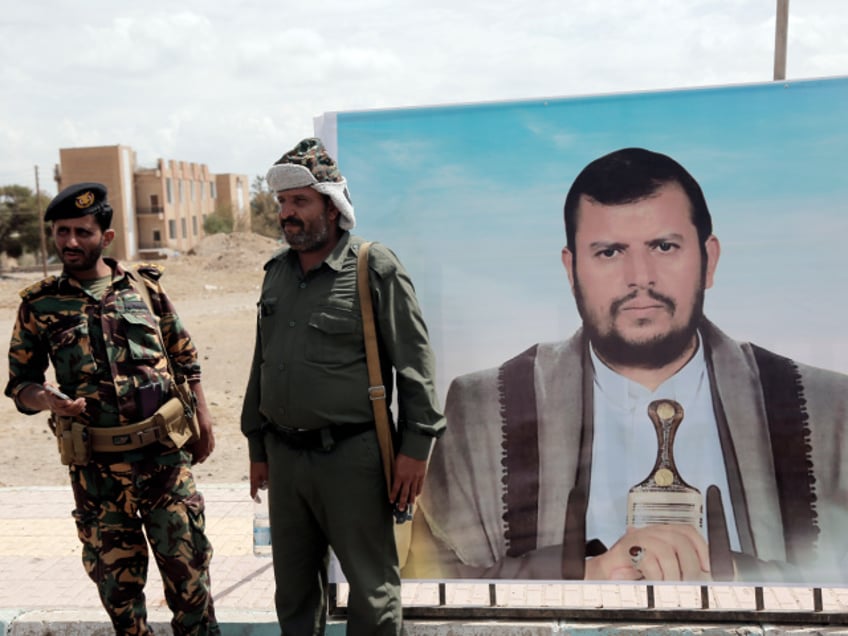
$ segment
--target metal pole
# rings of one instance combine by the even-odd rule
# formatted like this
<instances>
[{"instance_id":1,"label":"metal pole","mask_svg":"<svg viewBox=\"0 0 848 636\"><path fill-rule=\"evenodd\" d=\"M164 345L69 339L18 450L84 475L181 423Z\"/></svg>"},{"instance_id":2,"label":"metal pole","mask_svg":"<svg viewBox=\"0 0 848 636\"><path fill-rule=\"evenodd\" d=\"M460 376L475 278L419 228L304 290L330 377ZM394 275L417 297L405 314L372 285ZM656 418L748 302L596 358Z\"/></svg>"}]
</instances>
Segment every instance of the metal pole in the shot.
<instances>
[{"instance_id":1,"label":"metal pole","mask_svg":"<svg viewBox=\"0 0 848 636\"><path fill-rule=\"evenodd\" d=\"M774 73L774 81L784 80L786 76L787 46L788 20L789 0L777 0L776 13L775 42Z\"/></svg>"},{"instance_id":2,"label":"metal pole","mask_svg":"<svg viewBox=\"0 0 848 636\"><path fill-rule=\"evenodd\" d=\"M39 222L39 228L41 243L41 252L43 267L43 273L46 278L47 274L47 250L45 226L41 208L39 176L38 165L35 165L35 173L36 191L35 195L36 201L36 210Z\"/></svg>"}]
</instances>

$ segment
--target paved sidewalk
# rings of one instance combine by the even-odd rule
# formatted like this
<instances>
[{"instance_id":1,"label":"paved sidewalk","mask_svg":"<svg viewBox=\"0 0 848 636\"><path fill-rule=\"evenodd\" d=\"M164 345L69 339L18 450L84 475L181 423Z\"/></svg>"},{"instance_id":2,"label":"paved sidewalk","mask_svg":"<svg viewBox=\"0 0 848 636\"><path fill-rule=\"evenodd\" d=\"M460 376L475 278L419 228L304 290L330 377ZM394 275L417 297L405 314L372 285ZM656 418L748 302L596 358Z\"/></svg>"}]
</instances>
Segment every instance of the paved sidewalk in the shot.
<instances>
[{"instance_id":1,"label":"paved sidewalk","mask_svg":"<svg viewBox=\"0 0 848 636\"><path fill-rule=\"evenodd\" d=\"M34 487L30 488L0 488L0 636L96 636L112 634L93 585L85 574L80 561L81 549L72 517L73 500L69 487ZM207 530L215 550L211 571L216 609L225 634L263 636L279 633L273 611L274 584L270 558L255 557L252 552L252 506L245 484L207 484L199 483L207 503ZM477 635L522 634L699 633L777 634L782 633L848 633L848 628L798 628L757 625L675 625L673 629L655 625L621 625L610 621L573 624L553 619L503 620L408 620L407 634L473 634ZM645 586L633 585L533 584L497 584L497 605L520 608L645 608ZM447 607L486 607L489 603L489 585L458 581L445 587ZM766 588L764 598L766 610L811 610L814 603L809 589ZM158 634L170 634L170 615L163 597L161 577L152 563L146 593L150 614ZM700 589L696 586L655 586L656 608L700 608ZM751 609L755 607L753 587L723 586L710 589L710 607L720 609ZM437 606L440 591L435 583L407 582L403 592L405 606ZM824 612L848 612L848 589L823 590ZM341 636L344 632L343 621L331 621L327 636ZM346 585L339 585L339 604L345 604Z\"/></svg>"}]
</instances>

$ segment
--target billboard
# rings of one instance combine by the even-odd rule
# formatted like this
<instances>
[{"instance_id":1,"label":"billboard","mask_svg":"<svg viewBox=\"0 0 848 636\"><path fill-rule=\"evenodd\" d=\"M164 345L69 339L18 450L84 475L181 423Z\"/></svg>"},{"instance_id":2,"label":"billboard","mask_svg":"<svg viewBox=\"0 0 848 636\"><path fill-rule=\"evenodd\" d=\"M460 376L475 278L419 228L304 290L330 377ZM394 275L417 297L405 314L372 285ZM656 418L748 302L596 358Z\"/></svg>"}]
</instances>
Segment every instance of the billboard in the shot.
<instances>
[{"instance_id":1,"label":"billboard","mask_svg":"<svg viewBox=\"0 0 848 636\"><path fill-rule=\"evenodd\" d=\"M447 400L448 431L436 447L402 570L405 578L454 578L731 581L766 584L844 585L848 579L848 413L848 337L842 327L848 276L842 244L848 229L847 128L848 77L728 87L325 114L316 124L317 132L336 153L357 210L357 234L386 244L398 254L414 281L437 356L440 394ZM711 219L711 233L696 223L692 195L667 166L681 166L701 188ZM587 188L576 199L573 240L567 247L562 212L567 193L581 172ZM607 193L644 172L655 189L627 198ZM675 345L666 332L682 334Z\"/></svg>"}]
</instances>

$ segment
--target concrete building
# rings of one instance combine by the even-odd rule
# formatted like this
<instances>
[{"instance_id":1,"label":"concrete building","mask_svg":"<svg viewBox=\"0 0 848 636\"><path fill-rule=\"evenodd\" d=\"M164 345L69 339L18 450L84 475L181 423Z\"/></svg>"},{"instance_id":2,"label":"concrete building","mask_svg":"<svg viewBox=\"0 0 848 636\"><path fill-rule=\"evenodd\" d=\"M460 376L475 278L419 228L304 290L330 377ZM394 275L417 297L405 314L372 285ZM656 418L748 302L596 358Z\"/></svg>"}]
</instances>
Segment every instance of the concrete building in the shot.
<instances>
[{"instance_id":1,"label":"concrete building","mask_svg":"<svg viewBox=\"0 0 848 636\"><path fill-rule=\"evenodd\" d=\"M113 221L116 237L109 249L109 256L125 260L161 257L171 252L187 252L203 238L205 218L216 212L232 216L234 229L245 231L250 230L249 181L246 175L211 173L206 165L190 162L159 159L155 168L138 167L134 150L127 146L117 145L60 149L60 164L55 168L58 190L77 182L96 181L106 185L114 212Z\"/></svg>"},{"instance_id":2,"label":"concrete building","mask_svg":"<svg viewBox=\"0 0 848 636\"><path fill-rule=\"evenodd\" d=\"M217 204L216 211L231 215L234 221L234 231L250 231L249 196L250 185L247 176L228 173L215 175L215 183L217 191Z\"/></svg>"}]
</instances>

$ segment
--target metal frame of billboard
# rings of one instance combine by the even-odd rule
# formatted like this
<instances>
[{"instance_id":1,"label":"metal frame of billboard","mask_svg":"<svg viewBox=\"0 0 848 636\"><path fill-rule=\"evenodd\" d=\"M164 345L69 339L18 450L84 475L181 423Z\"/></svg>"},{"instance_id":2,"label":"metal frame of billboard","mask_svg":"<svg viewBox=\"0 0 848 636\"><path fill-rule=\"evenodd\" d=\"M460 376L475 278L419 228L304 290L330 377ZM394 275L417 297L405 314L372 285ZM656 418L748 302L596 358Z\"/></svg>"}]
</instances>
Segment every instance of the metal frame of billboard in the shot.
<instances>
[{"instance_id":1,"label":"metal frame of billboard","mask_svg":"<svg viewBox=\"0 0 848 636\"><path fill-rule=\"evenodd\" d=\"M544 607L510 606L499 603L497 592L498 583L488 581L489 605L454 605L447 602L447 586L469 583L466 581L434 582L438 587L439 602L434 605L404 605L404 619L499 620L536 620L543 619L577 621L611 621L721 623L754 623L799 624L822 626L833 625L848 625L848 613L837 610L824 610L823 588L810 588L812 610L785 610L766 608L764 587L754 587L754 608L711 608L709 597L710 585L699 586L700 607L657 607L655 585L645 585L644 605L639 607L590 607L578 606ZM339 603L338 583L331 583L328 590L328 610L330 618L347 618L347 606Z\"/></svg>"},{"instance_id":2,"label":"metal frame of billboard","mask_svg":"<svg viewBox=\"0 0 848 636\"><path fill-rule=\"evenodd\" d=\"M804 594L810 593L807 602L798 603L803 608L781 609L766 606L767 592L779 587L747 585L746 590L753 590L751 606L728 608L716 606L710 590L724 586L718 582L700 586L696 583L688 586L699 591L699 597L689 606L666 607L658 602L656 590L662 585L641 585L642 597L638 607L617 607L605 603L603 607L575 606L521 606L507 604L499 587L504 584L527 584L531 581L473 581L488 588L488 603L458 604L448 602L450 586L469 584L468 580L420 581L438 587L438 601L428 604L404 605L404 617L412 619L492 619L515 620L525 619L636 621L694 622L803 624L820 626L829 625L848 625L848 613L841 602L835 610L830 602L825 610L825 594L838 588L816 587L802 587ZM316 134L324 139L334 156L339 152L337 113L326 113L314 121ZM339 593L339 583L331 583L329 589L329 612L332 617L345 617L347 612L344 595ZM737 89L746 87L728 86L709 89L689 89L694 92L717 89ZM387 109L405 114L415 109ZM538 101L547 107L549 102L542 100L526 100L530 103ZM798 82L781 84L784 89ZM750 85L761 89L768 85ZM449 108L444 104L433 108ZM655 95L664 91L645 93ZM840 81L845 78L829 78ZM455 104L451 108L463 105Z\"/></svg>"}]
</instances>

